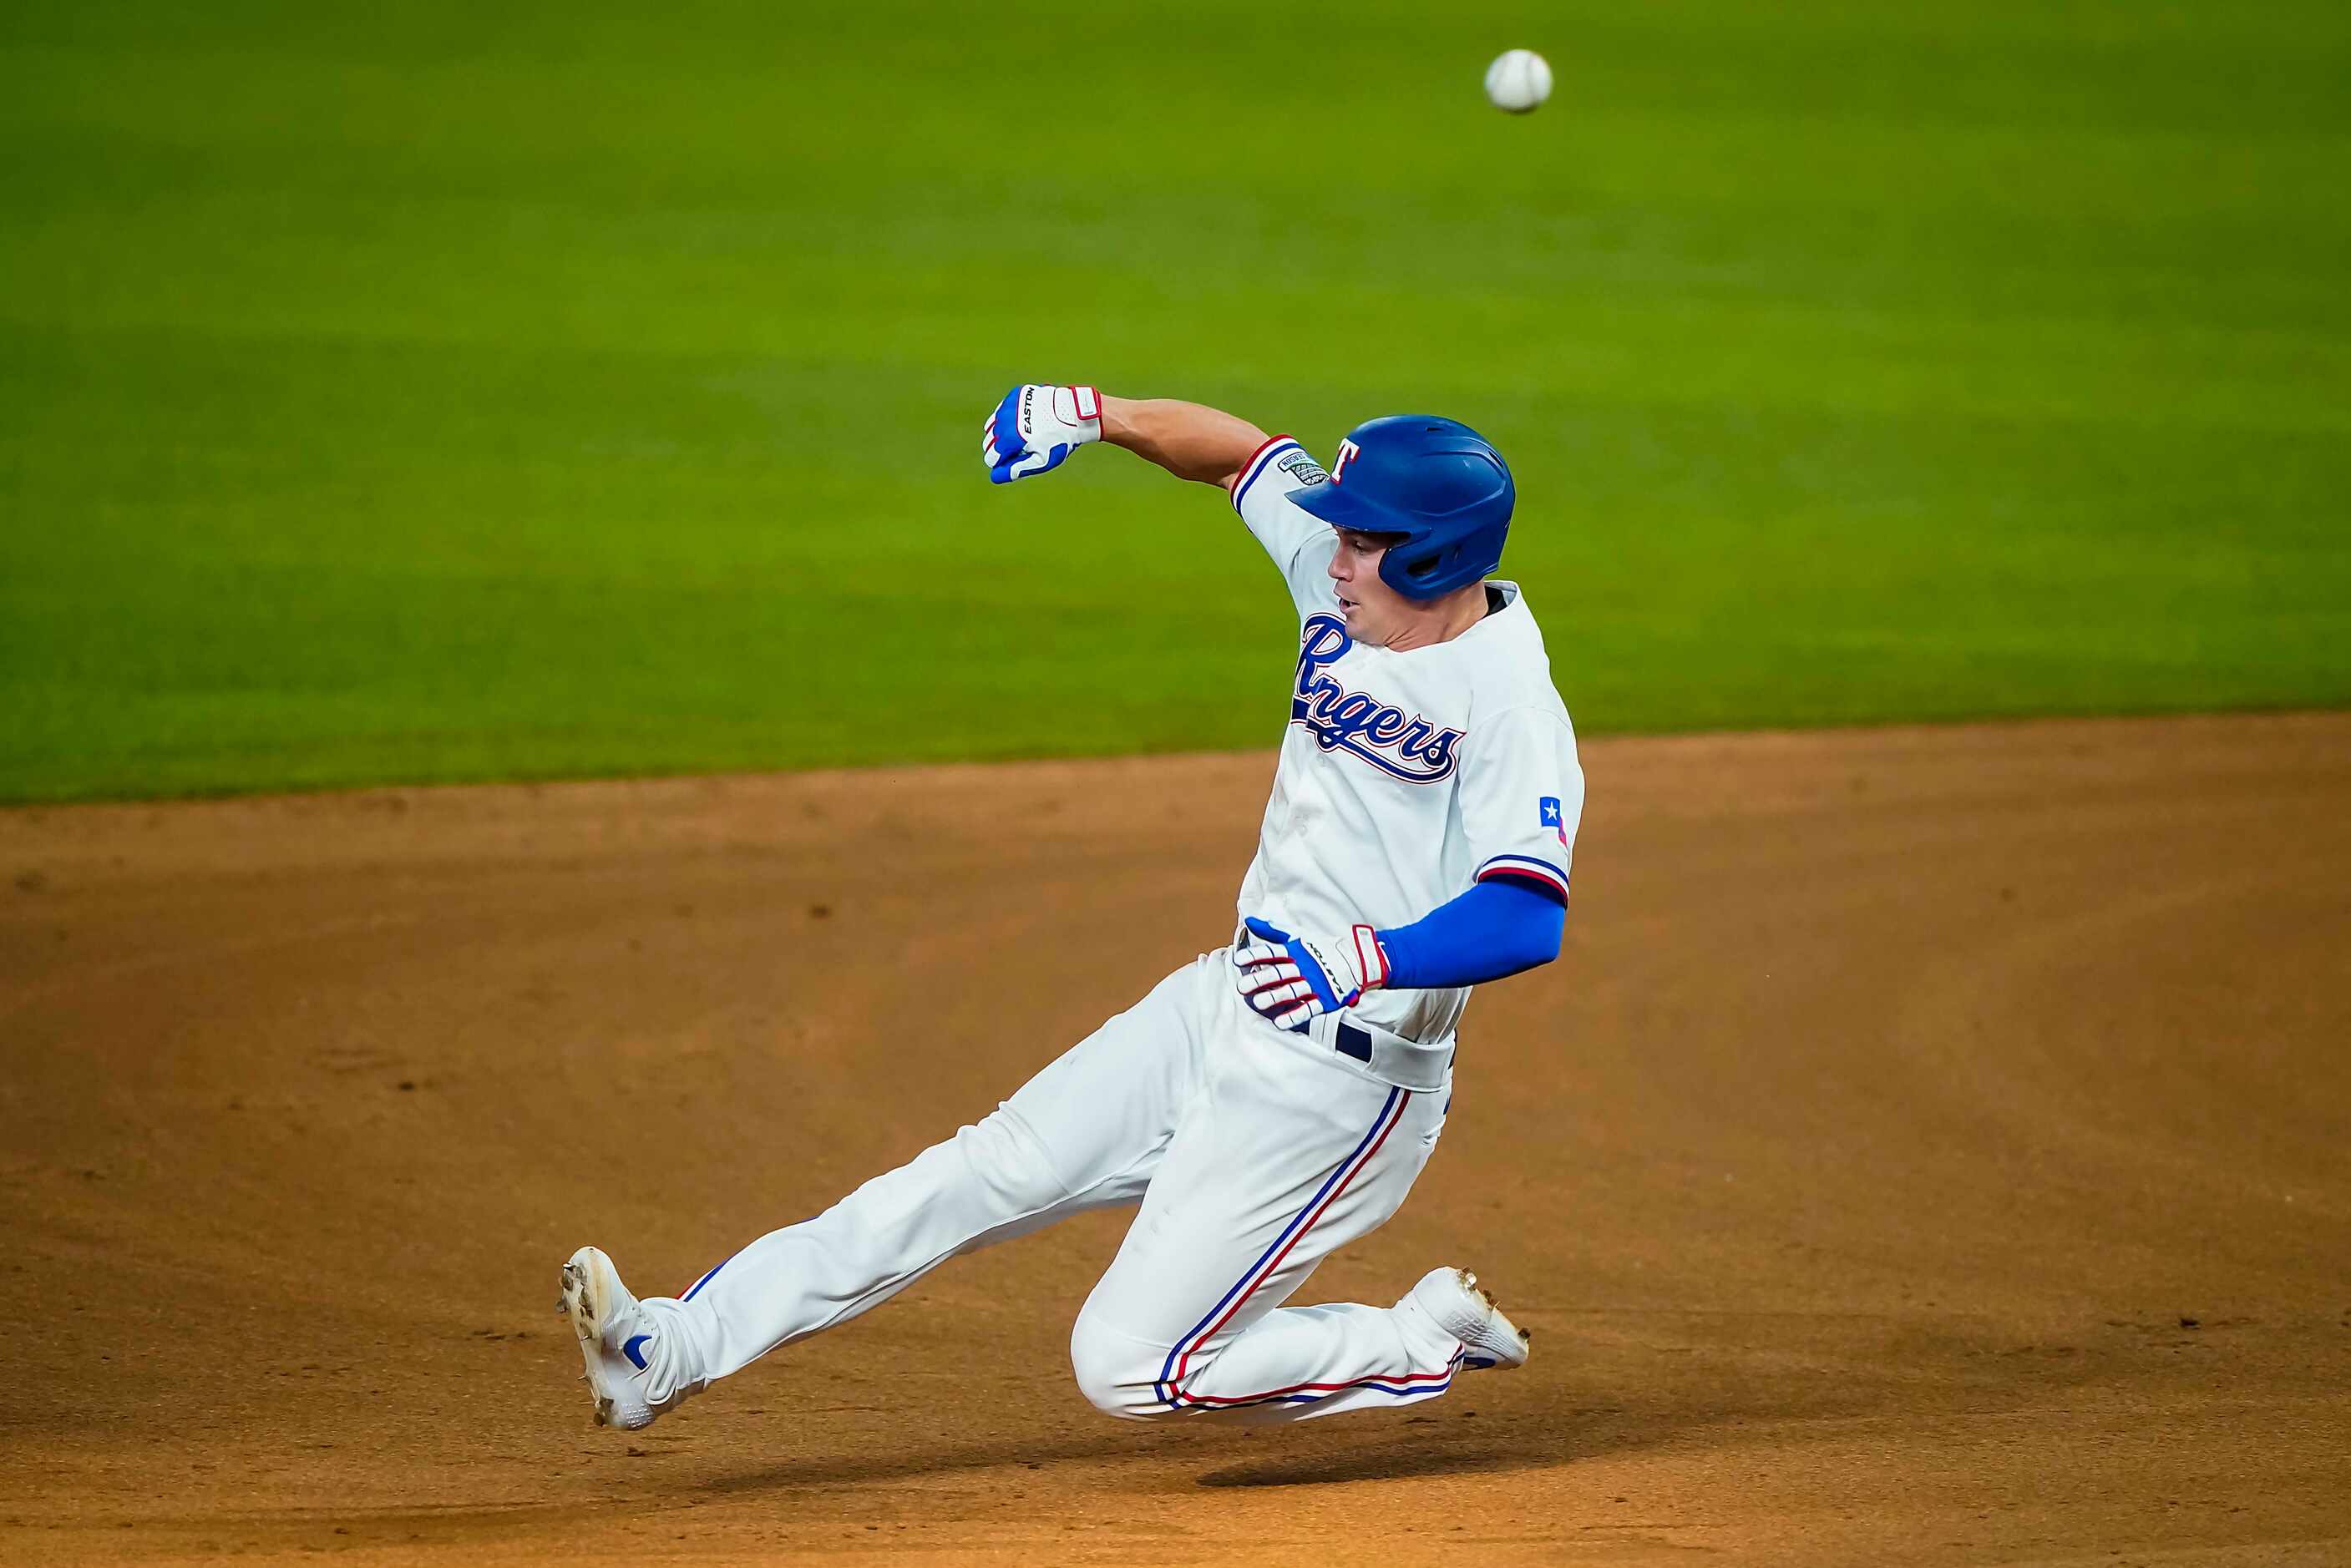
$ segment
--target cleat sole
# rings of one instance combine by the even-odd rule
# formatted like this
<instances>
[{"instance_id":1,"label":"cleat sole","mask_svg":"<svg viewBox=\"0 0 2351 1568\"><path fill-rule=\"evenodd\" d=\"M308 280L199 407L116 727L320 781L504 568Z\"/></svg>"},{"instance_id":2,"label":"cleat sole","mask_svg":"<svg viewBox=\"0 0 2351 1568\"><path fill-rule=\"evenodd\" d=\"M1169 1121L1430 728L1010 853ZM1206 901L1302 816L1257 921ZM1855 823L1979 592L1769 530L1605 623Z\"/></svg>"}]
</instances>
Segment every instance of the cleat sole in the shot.
<instances>
[{"instance_id":1,"label":"cleat sole","mask_svg":"<svg viewBox=\"0 0 2351 1568\"><path fill-rule=\"evenodd\" d=\"M593 1355L599 1348L592 1300L589 1293L587 1275L583 1268L568 1262L562 1266L557 1313L569 1318L584 1355ZM600 1428L611 1425L613 1406L610 1397L600 1393L595 1395L593 1427ZM577 1380L584 1384L590 1381L584 1369Z\"/></svg>"}]
</instances>

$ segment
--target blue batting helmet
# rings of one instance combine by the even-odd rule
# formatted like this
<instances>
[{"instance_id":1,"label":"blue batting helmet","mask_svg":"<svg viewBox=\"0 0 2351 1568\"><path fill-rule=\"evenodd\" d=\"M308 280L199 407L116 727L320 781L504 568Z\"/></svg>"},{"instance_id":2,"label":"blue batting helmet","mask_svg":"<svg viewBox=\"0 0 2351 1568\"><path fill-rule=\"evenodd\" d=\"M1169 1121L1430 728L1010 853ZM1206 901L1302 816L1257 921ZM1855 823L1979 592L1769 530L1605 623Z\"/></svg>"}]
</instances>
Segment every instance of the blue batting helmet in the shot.
<instances>
[{"instance_id":1,"label":"blue batting helmet","mask_svg":"<svg viewBox=\"0 0 2351 1568\"><path fill-rule=\"evenodd\" d=\"M1479 581L1499 566L1515 500L1514 481L1498 452L1474 431L1458 421L1432 416L1389 416L1361 424L1343 441L1326 483L1292 493L1293 503L1335 527L1402 535L1384 554L1378 569L1384 580L1407 597L1431 598Z\"/></svg>"}]
</instances>

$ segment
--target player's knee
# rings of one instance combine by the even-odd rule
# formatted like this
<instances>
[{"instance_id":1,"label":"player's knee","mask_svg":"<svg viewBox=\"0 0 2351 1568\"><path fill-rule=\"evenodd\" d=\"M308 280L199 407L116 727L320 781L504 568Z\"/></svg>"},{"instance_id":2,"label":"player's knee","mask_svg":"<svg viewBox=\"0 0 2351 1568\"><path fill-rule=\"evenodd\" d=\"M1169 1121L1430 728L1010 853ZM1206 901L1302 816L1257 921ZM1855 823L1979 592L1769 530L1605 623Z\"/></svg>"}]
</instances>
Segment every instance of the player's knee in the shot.
<instances>
[{"instance_id":1,"label":"player's knee","mask_svg":"<svg viewBox=\"0 0 2351 1568\"><path fill-rule=\"evenodd\" d=\"M1071 1352L1072 1369L1081 1391L1096 1408L1109 1415L1132 1419L1154 1419L1172 1414L1160 1394L1157 1382L1165 1356L1165 1347L1140 1341L1103 1323L1096 1314L1081 1312L1071 1332Z\"/></svg>"}]
</instances>

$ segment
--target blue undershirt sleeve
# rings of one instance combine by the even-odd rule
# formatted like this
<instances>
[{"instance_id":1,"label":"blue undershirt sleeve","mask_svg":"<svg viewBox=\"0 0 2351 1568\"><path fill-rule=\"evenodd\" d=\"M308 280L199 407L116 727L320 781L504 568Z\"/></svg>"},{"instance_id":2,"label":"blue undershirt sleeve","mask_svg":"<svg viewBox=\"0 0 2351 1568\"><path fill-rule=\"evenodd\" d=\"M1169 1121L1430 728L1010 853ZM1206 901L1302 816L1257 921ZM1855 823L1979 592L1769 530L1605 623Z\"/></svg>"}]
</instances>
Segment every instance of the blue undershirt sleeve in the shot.
<instances>
[{"instance_id":1,"label":"blue undershirt sleeve","mask_svg":"<svg viewBox=\"0 0 2351 1568\"><path fill-rule=\"evenodd\" d=\"M1516 878L1497 877L1481 882L1410 925L1374 933L1389 958L1388 987L1399 989L1450 989L1496 980L1551 961L1560 951L1565 912L1563 903L1548 892Z\"/></svg>"}]
</instances>

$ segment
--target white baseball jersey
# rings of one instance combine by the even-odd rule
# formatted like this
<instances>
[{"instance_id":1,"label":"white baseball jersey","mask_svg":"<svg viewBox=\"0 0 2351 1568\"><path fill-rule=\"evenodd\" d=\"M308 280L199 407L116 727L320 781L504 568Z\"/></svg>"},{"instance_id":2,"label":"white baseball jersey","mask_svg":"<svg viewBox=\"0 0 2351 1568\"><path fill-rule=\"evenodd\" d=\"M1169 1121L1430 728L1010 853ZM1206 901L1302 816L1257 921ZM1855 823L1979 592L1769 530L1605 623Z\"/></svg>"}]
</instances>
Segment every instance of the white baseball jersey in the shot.
<instances>
[{"instance_id":1,"label":"white baseball jersey","mask_svg":"<svg viewBox=\"0 0 2351 1568\"><path fill-rule=\"evenodd\" d=\"M1514 877L1552 886L1564 900L1584 789L1569 715L1552 683L1541 634L1516 584L1489 582L1499 606L1458 639L1401 653L1351 639L1327 569L1337 545L1333 528L1290 502L1290 493L1327 482L1325 472L1294 439L1276 437L1251 457L1233 483L1233 505L1286 578L1301 622L1289 722L1256 856L1243 881L1237 908L1292 933L1327 937L1362 921L1383 929L1411 923L1489 877ZM1351 1014L1409 1039L1435 1045L1453 1034L1469 992L1374 990Z\"/></svg>"}]
</instances>

